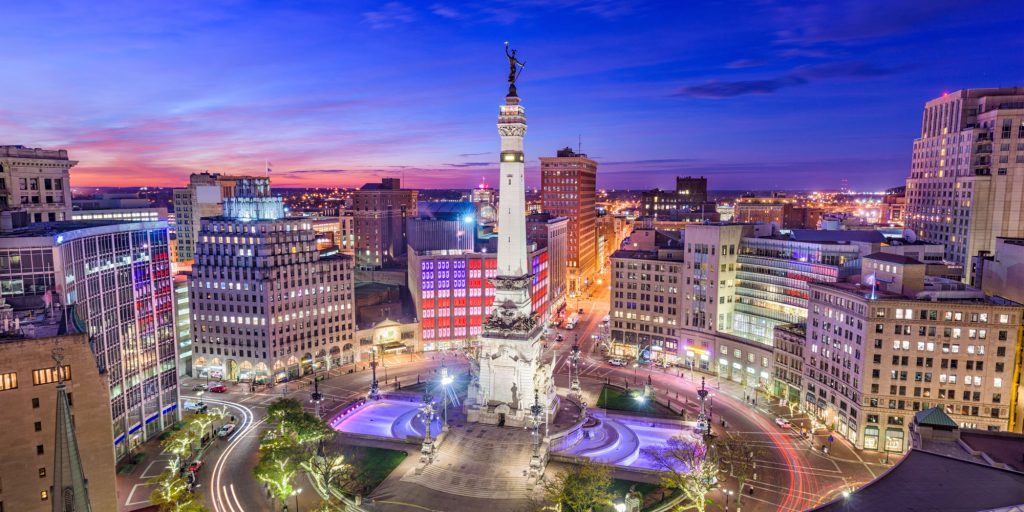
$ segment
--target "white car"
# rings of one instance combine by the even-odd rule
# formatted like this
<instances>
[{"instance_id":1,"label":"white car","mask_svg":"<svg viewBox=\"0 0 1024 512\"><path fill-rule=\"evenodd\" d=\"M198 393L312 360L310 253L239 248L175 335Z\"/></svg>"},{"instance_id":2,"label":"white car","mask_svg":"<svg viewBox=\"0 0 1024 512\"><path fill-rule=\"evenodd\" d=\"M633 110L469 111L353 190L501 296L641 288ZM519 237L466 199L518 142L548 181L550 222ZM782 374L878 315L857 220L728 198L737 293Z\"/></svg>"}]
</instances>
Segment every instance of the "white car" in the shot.
<instances>
[{"instance_id":1,"label":"white car","mask_svg":"<svg viewBox=\"0 0 1024 512\"><path fill-rule=\"evenodd\" d=\"M203 402L195 401L186 401L183 406L184 409L189 412L197 412L201 413L207 411L207 406Z\"/></svg>"},{"instance_id":2,"label":"white car","mask_svg":"<svg viewBox=\"0 0 1024 512\"><path fill-rule=\"evenodd\" d=\"M218 430L216 435L221 438L225 438L232 434L236 428L235 424L230 423L224 425Z\"/></svg>"},{"instance_id":3,"label":"white car","mask_svg":"<svg viewBox=\"0 0 1024 512\"><path fill-rule=\"evenodd\" d=\"M775 419L776 424L782 428L786 429L791 427L791 425L790 421L784 418L779 417Z\"/></svg>"},{"instance_id":4,"label":"white car","mask_svg":"<svg viewBox=\"0 0 1024 512\"><path fill-rule=\"evenodd\" d=\"M617 359L610 359L608 362L610 365L615 366L623 367L627 365L626 361L621 359L615 358Z\"/></svg>"}]
</instances>

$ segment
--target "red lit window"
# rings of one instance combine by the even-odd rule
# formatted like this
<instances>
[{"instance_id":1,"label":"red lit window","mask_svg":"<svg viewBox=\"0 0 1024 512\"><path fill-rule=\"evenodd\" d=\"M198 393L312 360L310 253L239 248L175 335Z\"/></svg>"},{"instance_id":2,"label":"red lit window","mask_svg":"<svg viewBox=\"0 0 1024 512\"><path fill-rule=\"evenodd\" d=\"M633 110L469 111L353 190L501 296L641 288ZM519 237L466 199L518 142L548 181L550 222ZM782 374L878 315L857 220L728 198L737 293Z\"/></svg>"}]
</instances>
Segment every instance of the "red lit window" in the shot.
<instances>
[{"instance_id":1,"label":"red lit window","mask_svg":"<svg viewBox=\"0 0 1024 512\"><path fill-rule=\"evenodd\" d=\"M434 319L430 318L431 319L423 319L421 320L421 324L422 328L427 329L429 329L433 328L434 324Z\"/></svg>"},{"instance_id":2,"label":"red lit window","mask_svg":"<svg viewBox=\"0 0 1024 512\"><path fill-rule=\"evenodd\" d=\"M492 258L493 259L490 259L486 260L486 268L489 269L496 269L497 267L497 260Z\"/></svg>"},{"instance_id":3,"label":"red lit window","mask_svg":"<svg viewBox=\"0 0 1024 512\"><path fill-rule=\"evenodd\" d=\"M492 296L486 298L486 305L489 306L493 305L495 298Z\"/></svg>"},{"instance_id":4,"label":"red lit window","mask_svg":"<svg viewBox=\"0 0 1024 512\"><path fill-rule=\"evenodd\" d=\"M470 269L477 269L481 268L481 261L477 259L470 259L468 263Z\"/></svg>"},{"instance_id":5,"label":"red lit window","mask_svg":"<svg viewBox=\"0 0 1024 512\"><path fill-rule=\"evenodd\" d=\"M480 306L481 304L481 298L479 297L471 297L469 301L469 305L472 306Z\"/></svg>"},{"instance_id":6,"label":"red lit window","mask_svg":"<svg viewBox=\"0 0 1024 512\"><path fill-rule=\"evenodd\" d=\"M446 308L450 308L451 304L451 300L449 299L438 299L438 307L443 309Z\"/></svg>"},{"instance_id":7,"label":"red lit window","mask_svg":"<svg viewBox=\"0 0 1024 512\"><path fill-rule=\"evenodd\" d=\"M434 299L426 299L422 301L422 309L430 309L434 308L435 303Z\"/></svg>"},{"instance_id":8,"label":"red lit window","mask_svg":"<svg viewBox=\"0 0 1024 512\"><path fill-rule=\"evenodd\" d=\"M483 319L482 315L476 315L471 317L470 318L470 325L473 326L478 326L482 324L482 319Z\"/></svg>"},{"instance_id":9,"label":"red lit window","mask_svg":"<svg viewBox=\"0 0 1024 512\"><path fill-rule=\"evenodd\" d=\"M466 324L466 318L464 317L456 317L454 320L454 325L459 326L465 326Z\"/></svg>"}]
</instances>

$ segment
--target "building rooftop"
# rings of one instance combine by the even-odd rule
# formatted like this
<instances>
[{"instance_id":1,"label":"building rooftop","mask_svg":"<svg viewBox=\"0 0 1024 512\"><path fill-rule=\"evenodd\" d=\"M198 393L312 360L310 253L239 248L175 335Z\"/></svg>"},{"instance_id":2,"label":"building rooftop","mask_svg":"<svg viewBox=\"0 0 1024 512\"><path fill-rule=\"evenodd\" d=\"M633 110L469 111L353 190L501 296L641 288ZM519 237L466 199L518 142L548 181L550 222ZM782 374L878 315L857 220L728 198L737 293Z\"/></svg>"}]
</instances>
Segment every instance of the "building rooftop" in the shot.
<instances>
[{"instance_id":1,"label":"building rooftop","mask_svg":"<svg viewBox=\"0 0 1024 512\"><path fill-rule=\"evenodd\" d=\"M60 160L68 160L67 151L63 149L53 150L49 150L41 148L31 148L21 145L0 145L0 157L29 158L37 159Z\"/></svg>"},{"instance_id":2,"label":"building rooftop","mask_svg":"<svg viewBox=\"0 0 1024 512\"><path fill-rule=\"evenodd\" d=\"M115 220L89 220L87 221L65 221L36 223L5 232L0 232L0 238L50 237L78 230L120 225L136 225L132 229L153 229L159 227L166 227L166 221L137 221ZM164 224L158 227L157 224Z\"/></svg>"},{"instance_id":3,"label":"building rooftop","mask_svg":"<svg viewBox=\"0 0 1024 512\"><path fill-rule=\"evenodd\" d=\"M933 453L914 448L910 450L902 460L888 471L863 487L851 493L849 497L843 497L812 510L816 512L877 511L897 512L908 511L972 512L1015 505L1024 504L1024 473L999 468Z\"/></svg>"},{"instance_id":4,"label":"building rooftop","mask_svg":"<svg viewBox=\"0 0 1024 512\"><path fill-rule=\"evenodd\" d=\"M955 422L938 407L934 407L917 412L914 420L916 424L935 427L952 428L957 428L957 423Z\"/></svg>"},{"instance_id":5,"label":"building rooftop","mask_svg":"<svg viewBox=\"0 0 1024 512\"><path fill-rule=\"evenodd\" d=\"M923 265L924 263L914 258L901 255L881 252L876 252L864 257L870 259L903 265Z\"/></svg>"},{"instance_id":6,"label":"building rooftop","mask_svg":"<svg viewBox=\"0 0 1024 512\"><path fill-rule=\"evenodd\" d=\"M476 207L473 202L461 201L418 201L419 218L423 218L445 220L461 220L467 216L476 216Z\"/></svg>"},{"instance_id":7,"label":"building rooftop","mask_svg":"<svg viewBox=\"0 0 1024 512\"><path fill-rule=\"evenodd\" d=\"M998 297L985 295L979 290L969 287L958 281L932 276L925 276L924 280L925 286L923 290L915 295L905 295L887 291L882 287L876 287L872 301L928 301L937 303L978 304L989 304L995 306L1020 307L1021 304ZM846 282L827 282L811 281L810 286L829 288L867 298L872 292L872 287L860 283Z\"/></svg>"},{"instance_id":8,"label":"building rooftop","mask_svg":"<svg viewBox=\"0 0 1024 512\"><path fill-rule=\"evenodd\" d=\"M793 240L811 242L857 242L880 243L886 242L885 236L880 232L873 230L826 230L794 229L790 232Z\"/></svg>"}]
</instances>

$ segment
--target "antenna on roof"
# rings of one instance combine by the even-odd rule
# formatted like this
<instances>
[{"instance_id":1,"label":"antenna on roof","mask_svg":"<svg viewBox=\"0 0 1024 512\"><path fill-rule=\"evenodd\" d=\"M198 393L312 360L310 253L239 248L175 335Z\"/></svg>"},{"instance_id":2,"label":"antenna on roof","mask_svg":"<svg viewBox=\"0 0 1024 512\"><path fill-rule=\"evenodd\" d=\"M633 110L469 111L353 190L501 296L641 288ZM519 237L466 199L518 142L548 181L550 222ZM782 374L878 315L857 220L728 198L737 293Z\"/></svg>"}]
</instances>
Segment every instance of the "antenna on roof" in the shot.
<instances>
[{"instance_id":1,"label":"antenna on roof","mask_svg":"<svg viewBox=\"0 0 1024 512\"><path fill-rule=\"evenodd\" d=\"M578 134L578 149L577 154L583 155L582 154L582 149L581 134Z\"/></svg>"}]
</instances>

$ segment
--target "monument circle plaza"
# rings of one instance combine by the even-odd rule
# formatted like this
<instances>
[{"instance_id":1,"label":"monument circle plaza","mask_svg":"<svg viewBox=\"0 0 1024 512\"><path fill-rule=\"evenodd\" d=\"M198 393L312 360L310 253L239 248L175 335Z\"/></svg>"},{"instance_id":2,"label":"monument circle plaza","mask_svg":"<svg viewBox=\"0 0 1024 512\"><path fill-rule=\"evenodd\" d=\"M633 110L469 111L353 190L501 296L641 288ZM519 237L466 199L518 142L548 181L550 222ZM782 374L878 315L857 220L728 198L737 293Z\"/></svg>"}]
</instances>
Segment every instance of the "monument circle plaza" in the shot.
<instances>
[{"instance_id":1,"label":"monument circle plaza","mask_svg":"<svg viewBox=\"0 0 1024 512\"><path fill-rule=\"evenodd\" d=\"M453 509L452 495L472 499L498 499L521 500L536 496L549 459L577 463L587 459L626 471L635 470L650 475L655 466L644 454L644 448L662 446L672 437L698 438L707 425L681 421L680 416L648 417L586 409L576 372L569 396L558 396L554 383L555 353L545 359L544 322L532 309L530 287L532 280L525 229L524 138L526 130L525 111L514 84L522 67L513 50L506 49L510 67L509 91L499 112L498 129L501 140L499 235L495 300L466 373L449 374L447 367L426 382L378 396L375 386L370 398L346 408L329 421L332 428L353 438L422 444L419 465L397 478L393 475L373 495L389 497L414 496ZM653 400L651 385L632 394L637 401ZM578 352L574 352L573 365L577 362Z\"/></svg>"}]
</instances>

